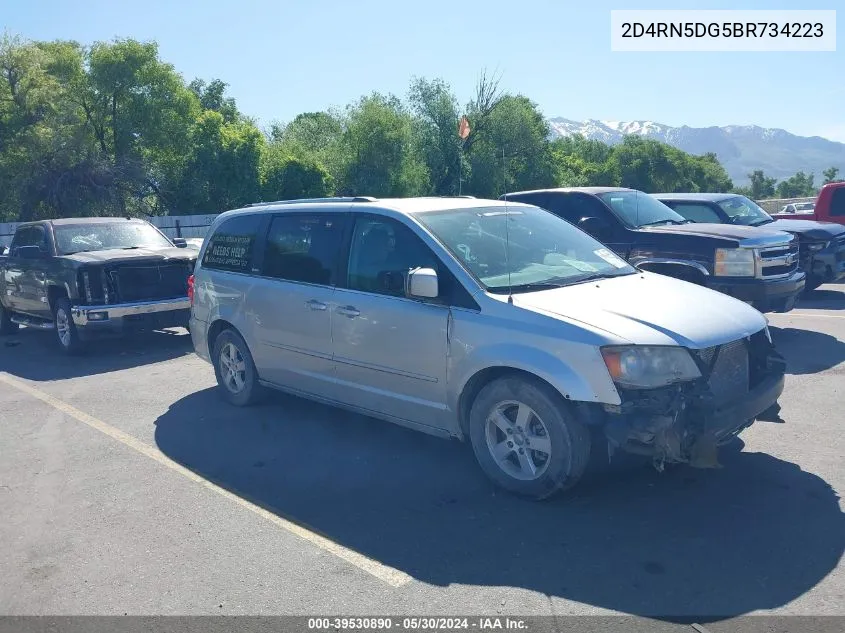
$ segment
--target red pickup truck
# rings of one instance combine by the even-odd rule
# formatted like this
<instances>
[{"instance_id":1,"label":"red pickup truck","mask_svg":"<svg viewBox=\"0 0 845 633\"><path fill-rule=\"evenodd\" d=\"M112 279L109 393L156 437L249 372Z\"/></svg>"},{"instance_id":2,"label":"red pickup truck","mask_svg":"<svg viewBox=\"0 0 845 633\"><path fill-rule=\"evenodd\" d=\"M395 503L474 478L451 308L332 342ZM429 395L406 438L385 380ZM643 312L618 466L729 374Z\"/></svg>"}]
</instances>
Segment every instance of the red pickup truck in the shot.
<instances>
[{"instance_id":1,"label":"red pickup truck","mask_svg":"<svg viewBox=\"0 0 845 633\"><path fill-rule=\"evenodd\" d=\"M845 225L845 182L832 182L823 186L815 203L814 211L807 213L785 213L771 214L774 219L783 219L812 220L831 222Z\"/></svg>"}]
</instances>

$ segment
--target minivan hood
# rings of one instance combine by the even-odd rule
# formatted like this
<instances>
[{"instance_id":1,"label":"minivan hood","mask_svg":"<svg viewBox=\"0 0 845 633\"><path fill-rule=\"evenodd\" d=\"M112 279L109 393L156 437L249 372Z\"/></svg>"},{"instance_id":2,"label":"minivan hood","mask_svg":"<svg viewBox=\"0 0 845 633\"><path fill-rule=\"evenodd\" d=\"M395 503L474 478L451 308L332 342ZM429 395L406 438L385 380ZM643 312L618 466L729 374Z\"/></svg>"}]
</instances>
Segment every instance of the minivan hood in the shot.
<instances>
[{"instance_id":1,"label":"minivan hood","mask_svg":"<svg viewBox=\"0 0 845 633\"><path fill-rule=\"evenodd\" d=\"M772 229L769 224L764 227L755 227L709 223L688 223L677 225L663 225L643 227L639 230L658 233L688 234L706 237L720 237L735 240L739 240L782 237L787 242L790 238L789 234L783 236L783 231Z\"/></svg>"},{"instance_id":2,"label":"minivan hood","mask_svg":"<svg viewBox=\"0 0 845 633\"><path fill-rule=\"evenodd\" d=\"M678 345L694 349L700 349L722 344L752 335L767 326L767 321L760 312L741 301L707 288L658 274L644 272L620 277L535 292L513 294L513 302L515 306L569 321L576 321L627 340L634 344L655 345Z\"/></svg>"},{"instance_id":3,"label":"minivan hood","mask_svg":"<svg viewBox=\"0 0 845 633\"><path fill-rule=\"evenodd\" d=\"M763 225L763 227L797 234L801 238L812 241L828 241L841 235L845 234L845 226L833 223L808 220L775 220L774 222Z\"/></svg>"},{"instance_id":4,"label":"minivan hood","mask_svg":"<svg viewBox=\"0 0 845 633\"><path fill-rule=\"evenodd\" d=\"M71 255L62 256L63 258L83 264L100 263L113 263L138 260L151 260L155 261L176 260L190 261L196 258L198 252L194 249L173 247L164 247L160 248L142 248L129 250L119 249L111 249L87 252L81 252Z\"/></svg>"}]
</instances>

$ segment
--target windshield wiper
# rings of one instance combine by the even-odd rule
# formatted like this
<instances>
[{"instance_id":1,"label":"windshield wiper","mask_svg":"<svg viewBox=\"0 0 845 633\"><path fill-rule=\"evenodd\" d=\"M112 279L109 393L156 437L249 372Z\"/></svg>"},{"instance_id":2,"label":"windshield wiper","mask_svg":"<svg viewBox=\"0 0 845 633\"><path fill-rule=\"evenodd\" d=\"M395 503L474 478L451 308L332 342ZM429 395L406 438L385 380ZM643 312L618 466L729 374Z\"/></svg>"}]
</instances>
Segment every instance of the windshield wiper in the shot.
<instances>
[{"instance_id":1,"label":"windshield wiper","mask_svg":"<svg viewBox=\"0 0 845 633\"><path fill-rule=\"evenodd\" d=\"M141 246L128 246L126 247L122 247L121 250L128 250L139 249L143 247Z\"/></svg>"},{"instance_id":2,"label":"windshield wiper","mask_svg":"<svg viewBox=\"0 0 845 633\"><path fill-rule=\"evenodd\" d=\"M548 281L545 282L517 284L512 286L500 286L490 287L488 290L493 293L522 292L529 291L543 290L563 287L568 284Z\"/></svg>"},{"instance_id":3,"label":"windshield wiper","mask_svg":"<svg viewBox=\"0 0 845 633\"><path fill-rule=\"evenodd\" d=\"M748 226L750 226L754 227L764 225L773 222L774 220L770 218L766 219L762 219L758 221L753 222Z\"/></svg>"},{"instance_id":4,"label":"windshield wiper","mask_svg":"<svg viewBox=\"0 0 845 633\"><path fill-rule=\"evenodd\" d=\"M665 220L660 220L652 222L640 224L640 227L657 225L664 224L669 223L667 224L680 225L688 223L690 221L682 221L671 219L663 219Z\"/></svg>"}]
</instances>

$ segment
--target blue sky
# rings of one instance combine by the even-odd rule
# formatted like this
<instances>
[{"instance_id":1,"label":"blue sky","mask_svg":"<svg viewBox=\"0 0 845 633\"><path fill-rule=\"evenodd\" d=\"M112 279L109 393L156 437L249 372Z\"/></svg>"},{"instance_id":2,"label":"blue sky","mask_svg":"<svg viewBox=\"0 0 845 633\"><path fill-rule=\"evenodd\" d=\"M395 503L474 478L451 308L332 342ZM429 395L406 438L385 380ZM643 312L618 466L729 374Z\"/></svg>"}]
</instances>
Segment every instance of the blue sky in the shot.
<instances>
[{"instance_id":1,"label":"blue sky","mask_svg":"<svg viewBox=\"0 0 845 633\"><path fill-rule=\"evenodd\" d=\"M74 39L86 44L119 36L158 41L161 56L186 77L219 78L227 82L241 110L265 124L273 120L288 121L300 112L341 106L373 90L405 96L411 76L440 77L450 83L463 105L469 98L482 67L500 73L502 88L530 96L547 116L623 120L645 119L672 125L756 124L845 141L845 44L840 34L835 53L614 53L610 51L610 9L799 9L803 3L788 1L715 2L596 0L588 3L571 0L465 0L461 2L405 0L275 0L144 0L31 0L0 0L3 29L30 39ZM809 9L836 9L841 0L818 0ZM844 9L839 5L837 31L842 34Z\"/></svg>"}]
</instances>

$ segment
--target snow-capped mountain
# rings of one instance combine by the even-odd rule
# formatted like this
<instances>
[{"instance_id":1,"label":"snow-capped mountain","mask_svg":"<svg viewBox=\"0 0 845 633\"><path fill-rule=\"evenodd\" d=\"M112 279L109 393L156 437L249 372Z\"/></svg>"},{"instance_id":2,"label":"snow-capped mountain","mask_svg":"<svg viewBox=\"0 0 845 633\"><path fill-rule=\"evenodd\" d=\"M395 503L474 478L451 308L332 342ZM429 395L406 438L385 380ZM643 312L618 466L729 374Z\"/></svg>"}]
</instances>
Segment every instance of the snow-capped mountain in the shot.
<instances>
[{"instance_id":1,"label":"snow-capped mountain","mask_svg":"<svg viewBox=\"0 0 845 633\"><path fill-rule=\"evenodd\" d=\"M845 144L818 137L801 137L778 128L765 128L754 125L734 125L719 127L694 128L687 126L675 127L651 121L604 121L596 120L576 121L559 117L548 120L554 138L578 134L610 144L620 143L624 136L634 134L661 141L693 154L715 153L737 186L748 182L748 172L761 168L768 176L780 179L787 178L799 171L815 174L817 183L821 181L823 170L833 166L839 167L841 173L845 173Z\"/></svg>"}]
</instances>

